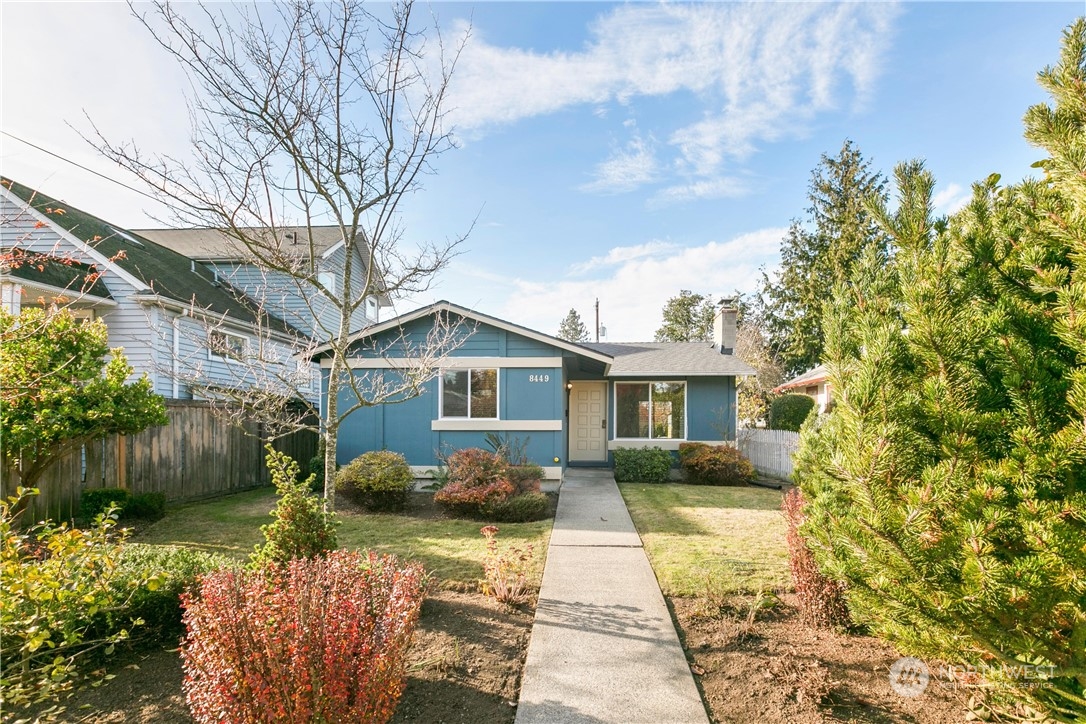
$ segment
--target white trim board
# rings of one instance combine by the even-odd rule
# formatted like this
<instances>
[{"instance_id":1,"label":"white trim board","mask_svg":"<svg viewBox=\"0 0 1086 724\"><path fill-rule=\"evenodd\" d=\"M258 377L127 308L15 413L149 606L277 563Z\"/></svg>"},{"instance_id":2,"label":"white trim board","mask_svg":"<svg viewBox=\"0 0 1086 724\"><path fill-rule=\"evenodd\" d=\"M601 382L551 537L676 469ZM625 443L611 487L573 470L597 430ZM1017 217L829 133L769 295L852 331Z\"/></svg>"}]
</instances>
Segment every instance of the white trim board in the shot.
<instances>
[{"instance_id":1,"label":"white trim board","mask_svg":"<svg viewBox=\"0 0 1086 724\"><path fill-rule=\"evenodd\" d=\"M700 443L712 446L728 444L735 445L731 441L713 440L660 439L618 439L607 442L609 450L622 449L638 449L658 447L664 450L678 450L680 445L686 443Z\"/></svg>"},{"instance_id":2,"label":"white trim board","mask_svg":"<svg viewBox=\"0 0 1086 724\"><path fill-rule=\"evenodd\" d=\"M490 419L441 419L432 421L431 430L436 431L561 431L563 427L563 420L512 420Z\"/></svg>"},{"instance_id":3,"label":"white trim board","mask_svg":"<svg viewBox=\"0 0 1086 724\"><path fill-rule=\"evenodd\" d=\"M613 361L613 357L521 326L444 301L439 301L382 323L377 324L350 336L346 343L351 344L357 341L401 326L412 321L441 312L450 313L490 325L503 330L590 358L605 364L607 371ZM323 345L312 351L313 356L317 356L328 351L328 345Z\"/></svg>"},{"instance_id":4,"label":"white trim board","mask_svg":"<svg viewBox=\"0 0 1086 724\"><path fill-rule=\"evenodd\" d=\"M427 479L431 477L430 473L439 470L441 466L421 466L411 465L410 469L417 481L421 481L425 486L433 481ZM563 468L560 466L543 466L544 475L546 480L561 480ZM423 486L416 485L416 490Z\"/></svg>"},{"instance_id":5,"label":"white trim board","mask_svg":"<svg viewBox=\"0 0 1086 724\"><path fill-rule=\"evenodd\" d=\"M545 368L558 369L562 367L563 361L561 357L467 357L450 356L439 359L433 366L445 370L492 368ZM352 369L407 369L422 366L418 358L400 357L383 357L381 358L352 358L347 361L347 368ZM330 368L333 360L326 358L320 362L322 368Z\"/></svg>"},{"instance_id":6,"label":"white trim board","mask_svg":"<svg viewBox=\"0 0 1086 724\"><path fill-rule=\"evenodd\" d=\"M0 194L4 195L14 204L23 208L31 217L49 225L59 235L93 260L100 271L110 270L138 291L146 291L150 289L148 285L124 269L119 265L54 221L47 215L40 212L27 202L5 187L0 186ZM58 200L58 204L64 203Z\"/></svg>"}]
</instances>

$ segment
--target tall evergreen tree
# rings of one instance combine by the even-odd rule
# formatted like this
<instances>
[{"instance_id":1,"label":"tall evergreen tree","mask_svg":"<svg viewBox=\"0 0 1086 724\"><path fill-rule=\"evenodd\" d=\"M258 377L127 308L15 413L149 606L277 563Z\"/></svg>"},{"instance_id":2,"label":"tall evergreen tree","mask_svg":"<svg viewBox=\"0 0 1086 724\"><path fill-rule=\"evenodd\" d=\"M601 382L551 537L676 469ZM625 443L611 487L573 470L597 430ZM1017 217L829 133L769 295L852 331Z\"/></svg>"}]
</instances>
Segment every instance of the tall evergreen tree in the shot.
<instances>
[{"instance_id":1,"label":"tall evergreen tree","mask_svg":"<svg viewBox=\"0 0 1086 724\"><path fill-rule=\"evenodd\" d=\"M816 555L829 573L846 583L854 617L907 652L975 666L991 684L993 696L1028 703L1057 721L1082 721L1086 714L1086 326L1086 72L1086 18L1068 30L1059 64L1038 76L1056 106L1036 105L1026 115L1026 139L1046 151L1045 178L1002 187L996 174L974 187L973 202L947 223L931 218L932 176L917 163L902 165L896 174L901 202L892 214L882 204L871 209L898 249L888 262L869 248L849 285L839 284L827 311L825 359L838 401L834 411L804 430L795 474L810 502L807 528Z\"/></svg>"},{"instance_id":2,"label":"tall evergreen tree","mask_svg":"<svg viewBox=\"0 0 1086 724\"><path fill-rule=\"evenodd\" d=\"M759 294L759 316L763 319L771 344L787 373L795 374L820 364L823 345L822 315L824 302L836 284L848 278L853 266L866 247L873 246L880 255L886 256L888 238L867 212L865 201L870 197L885 201L886 186L884 177L874 169L850 140L846 140L838 154L833 157L823 154L819 164L813 171L808 190L809 205L804 222L794 221L781 245L781 267L775 278L764 273Z\"/></svg>"},{"instance_id":3,"label":"tall evergreen tree","mask_svg":"<svg viewBox=\"0 0 1086 724\"><path fill-rule=\"evenodd\" d=\"M655 342L678 342L711 341L713 320L716 312L716 306L710 297L687 290L681 290L680 294L667 300L662 311L662 326L655 331Z\"/></svg>"},{"instance_id":4,"label":"tall evergreen tree","mask_svg":"<svg viewBox=\"0 0 1086 724\"><path fill-rule=\"evenodd\" d=\"M590 335L579 314L576 310L571 308L566 316L561 322L556 336L560 339L576 343L581 343L590 341Z\"/></svg>"}]
</instances>

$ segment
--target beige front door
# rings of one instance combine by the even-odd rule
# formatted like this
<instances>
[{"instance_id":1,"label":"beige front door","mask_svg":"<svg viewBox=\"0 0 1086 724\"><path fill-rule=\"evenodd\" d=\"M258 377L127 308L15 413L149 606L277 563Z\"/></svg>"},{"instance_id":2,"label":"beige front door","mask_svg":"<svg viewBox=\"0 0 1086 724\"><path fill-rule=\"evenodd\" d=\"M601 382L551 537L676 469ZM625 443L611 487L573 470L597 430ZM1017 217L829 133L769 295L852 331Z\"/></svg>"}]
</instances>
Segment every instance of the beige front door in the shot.
<instances>
[{"instance_id":1,"label":"beige front door","mask_svg":"<svg viewBox=\"0 0 1086 724\"><path fill-rule=\"evenodd\" d=\"M607 396L607 382L595 382L573 381L570 394L569 449L569 461L574 462L607 462L607 430L606 426Z\"/></svg>"}]
</instances>

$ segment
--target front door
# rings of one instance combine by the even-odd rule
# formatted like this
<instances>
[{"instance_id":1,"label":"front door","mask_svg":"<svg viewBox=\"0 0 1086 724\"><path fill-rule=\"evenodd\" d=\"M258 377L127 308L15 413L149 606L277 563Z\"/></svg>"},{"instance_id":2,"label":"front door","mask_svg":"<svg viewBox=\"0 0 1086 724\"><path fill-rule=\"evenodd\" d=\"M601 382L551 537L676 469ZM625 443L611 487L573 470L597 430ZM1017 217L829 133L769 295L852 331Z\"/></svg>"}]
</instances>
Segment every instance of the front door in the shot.
<instances>
[{"instance_id":1,"label":"front door","mask_svg":"<svg viewBox=\"0 0 1086 724\"><path fill-rule=\"evenodd\" d=\"M607 382L572 381L570 393L569 446L569 462L586 462L605 463L607 459L607 434L606 421L607 399Z\"/></svg>"}]
</instances>

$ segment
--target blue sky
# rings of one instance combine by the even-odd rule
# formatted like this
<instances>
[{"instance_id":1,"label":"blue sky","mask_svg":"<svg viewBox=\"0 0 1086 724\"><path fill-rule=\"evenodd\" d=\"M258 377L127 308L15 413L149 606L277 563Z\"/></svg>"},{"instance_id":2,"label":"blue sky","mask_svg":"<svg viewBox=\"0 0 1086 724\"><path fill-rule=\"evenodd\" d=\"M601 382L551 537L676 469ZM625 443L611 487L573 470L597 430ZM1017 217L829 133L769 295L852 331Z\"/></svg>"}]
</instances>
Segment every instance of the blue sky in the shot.
<instances>
[{"instance_id":1,"label":"blue sky","mask_svg":"<svg viewBox=\"0 0 1086 724\"><path fill-rule=\"evenodd\" d=\"M427 295L399 303L399 311L440 297L550 333L572 306L590 323L596 297L611 342L650 339L666 299L684 288L714 294L754 290L760 267L774 268L784 227L804 212L809 174L823 153L834 153L848 137L886 174L900 160L923 157L939 179L937 202L943 212L958 208L972 183L997 170L1006 181L1024 177L1040 155L1021 138L1021 118L1028 105L1046 100L1035 82L1036 71L1057 59L1061 31L1086 9L1085 3L1042 3L652 4L482 2L433 4L433 10L447 35L462 31L470 17L472 33L454 78L453 117L461 147L444 155L406 211L407 233L414 240L457 236L479 219L463 250ZM115 178L125 178L78 138L89 126L84 111L112 138L132 138L145 148L181 153L188 137L181 76L119 3L0 3L3 129ZM0 172L123 226L147 226L150 201L1 135Z\"/></svg>"}]
</instances>

